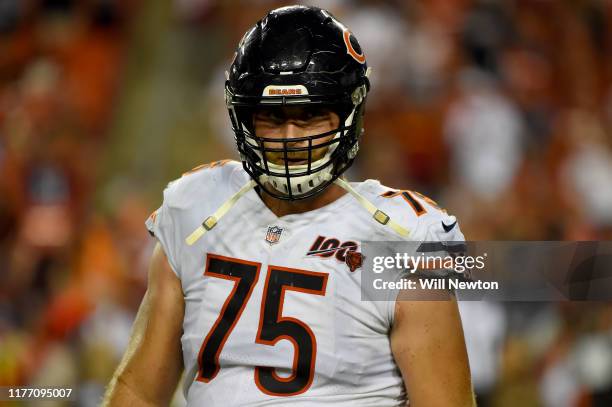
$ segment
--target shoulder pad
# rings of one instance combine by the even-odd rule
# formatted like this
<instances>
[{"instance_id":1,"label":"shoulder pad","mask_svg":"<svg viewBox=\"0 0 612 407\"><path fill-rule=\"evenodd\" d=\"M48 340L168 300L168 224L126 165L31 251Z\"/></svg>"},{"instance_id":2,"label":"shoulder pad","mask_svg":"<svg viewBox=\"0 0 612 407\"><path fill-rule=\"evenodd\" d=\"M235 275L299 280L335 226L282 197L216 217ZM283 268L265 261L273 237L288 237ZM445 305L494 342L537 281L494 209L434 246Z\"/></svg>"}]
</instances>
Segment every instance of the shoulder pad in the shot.
<instances>
[{"instance_id":1,"label":"shoulder pad","mask_svg":"<svg viewBox=\"0 0 612 407\"><path fill-rule=\"evenodd\" d=\"M464 237L460 230L456 217L449 215L445 209L440 208L436 202L429 198L415 191L391 189L380 185L380 192L376 198L376 205L378 206L397 222L410 229L410 240L431 241L463 241Z\"/></svg>"},{"instance_id":2,"label":"shoulder pad","mask_svg":"<svg viewBox=\"0 0 612 407\"><path fill-rule=\"evenodd\" d=\"M226 195L231 195L232 191L231 178L241 166L239 163L228 160L221 161L197 167L176 180L169 183L164 191L162 205L149 217L145 223L150 233L156 237L162 246L169 262L176 275L180 278L181 274L179 260L184 247L183 237L187 235L193 218L199 221L216 208L221 200L226 199Z\"/></svg>"},{"instance_id":3,"label":"shoulder pad","mask_svg":"<svg viewBox=\"0 0 612 407\"><path fill-rule=\"evenodd\" d=\"M164 202L169 208L182 209L189 207L194 204L202 204L203 197L206 196L207 201L213 200L218 193L218 186L228 186L231 176L237 168L243 168L238 162L231 160L223 160L200 165L187 172L183 173L181 177L169 183L164 191ZM210 192L215 188L215 194Z\"/></svg>"}]
</instances>

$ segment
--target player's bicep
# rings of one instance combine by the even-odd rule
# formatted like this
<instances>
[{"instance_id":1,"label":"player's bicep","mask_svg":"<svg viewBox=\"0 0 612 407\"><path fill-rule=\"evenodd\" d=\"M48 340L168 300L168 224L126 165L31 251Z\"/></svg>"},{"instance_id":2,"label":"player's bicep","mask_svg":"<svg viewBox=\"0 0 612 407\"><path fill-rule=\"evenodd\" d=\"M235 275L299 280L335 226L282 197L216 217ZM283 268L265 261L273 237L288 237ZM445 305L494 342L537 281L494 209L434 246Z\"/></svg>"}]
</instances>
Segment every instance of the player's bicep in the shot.
<instances>
[{"instance_id":1,"label":"player's bicep","mask_svg":"<svg viewBox=\"0 0 612 407\"><path fill-rule=\"evenodd\" d=\"M465 407L474 405L467 355L461 322L456 301L451 294L440 293L441 296L446 296L446 300L434 301L405 300L397 298L394 323L391 335L391 346L394 357L401 371L407 390L411 407Z\"/></svg>"},{"instance_id":2,"label":"player's bicep","mask_svg":"<svg viewBox=\"0 0 612 407\"><path fill-rule=\"evenodd\" d=\"M182 332L182 323L184 315L184 300L180 281L171 269L161 246L157 244L150 265L147 291L143 299L133 326L131 338L123 359L110 384L106 400L109 405L122 405L131 404L131 406L168 404L176 388L183 366L180 340Z\"/></svg>"}]
</instances>

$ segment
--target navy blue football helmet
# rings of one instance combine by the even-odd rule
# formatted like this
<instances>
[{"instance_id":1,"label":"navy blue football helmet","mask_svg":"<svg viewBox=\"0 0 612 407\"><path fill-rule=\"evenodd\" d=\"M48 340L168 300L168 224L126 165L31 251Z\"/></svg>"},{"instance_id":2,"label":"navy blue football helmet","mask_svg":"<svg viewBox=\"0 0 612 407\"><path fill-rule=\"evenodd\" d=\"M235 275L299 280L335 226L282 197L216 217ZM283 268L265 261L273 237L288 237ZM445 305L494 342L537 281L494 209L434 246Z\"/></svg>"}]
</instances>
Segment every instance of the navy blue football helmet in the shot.
<instances>
[{"instance_id":1,"label":"navy blue football helmet","mask_svg":"<svg viewBox=\"0 0 612 407\"><path fill-rule=\"evenodd\" d=\"M237 145L245 171L254 179L262 190L280 199L293 200L307 198L322 191L350 167L359 149L359 140L363 131L363 118L366 96L369 90L368 70L364 54L355 36L328 11L316 7L291 6L272 10L244 35L238 46L225 86L226 101ZM340 119L338 127L332 131L300 138L262 138L255 135L253 115L260 108L295 105L328 108L337 113ZM287 157L293 154L308 156L307 162L291 166ZM313 143L319 148L326 145L327 149L322 158L313 159ZM284 156L283 164L273 163L268 158L271 153ZM317 141L331 136L330 140L319 145ZM265 146L273 142L278 147Z\"/></svg>"}]
</instances>

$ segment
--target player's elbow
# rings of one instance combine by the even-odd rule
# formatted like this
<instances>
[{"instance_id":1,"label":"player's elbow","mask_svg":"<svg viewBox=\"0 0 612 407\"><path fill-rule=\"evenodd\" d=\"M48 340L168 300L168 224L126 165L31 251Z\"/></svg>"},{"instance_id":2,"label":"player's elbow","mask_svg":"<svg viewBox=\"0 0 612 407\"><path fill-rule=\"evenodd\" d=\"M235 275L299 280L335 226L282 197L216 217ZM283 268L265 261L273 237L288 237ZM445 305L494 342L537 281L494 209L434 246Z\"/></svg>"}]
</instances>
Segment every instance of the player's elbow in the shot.
<instances>
[{"instance_id":1,"label":"player's elbow","mask_svg":"<svg viewBox=\"0 0 612 407\"><path fill-rule=\"evenodd\" d=\"M152 407L168 405L170 400L164 393L158 391L161 389L148 389L146 384L141 384L128 372L124 372L116 376L112 381L104 401L103 400L102 407L117 407L129 405L131 407Z\"/></svg>"}]
</instances>

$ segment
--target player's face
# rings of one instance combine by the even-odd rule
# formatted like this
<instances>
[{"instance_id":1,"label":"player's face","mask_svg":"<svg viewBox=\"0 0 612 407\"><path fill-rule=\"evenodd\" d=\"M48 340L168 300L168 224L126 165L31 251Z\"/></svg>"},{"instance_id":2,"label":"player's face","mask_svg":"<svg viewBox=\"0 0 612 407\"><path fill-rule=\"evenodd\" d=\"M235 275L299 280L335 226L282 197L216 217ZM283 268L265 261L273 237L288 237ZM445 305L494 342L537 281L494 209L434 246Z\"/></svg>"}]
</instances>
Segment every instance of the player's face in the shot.
<instances>
[{"instance_id":1,"label":"player's face","mask_svg":"<svg viewBox=\"0 0 612 407\"><path fill-rule=\"evenodd\" d=\"M340 119L336 113L327 108L321 107L285 106L272 106L259 109L254 115L255 133L258 137L272 139L296 139L330 132L338 128ZM334 133L324 137L319 137L312 140L312 162L323 158L330 145L321 145L332 140ZM288 165L308 164L308 152L306 148L304 151L288 152L287 157ZM285 165L285 157L283 152L266 152L266 159L274 164ZM308 140L287 142L287 147L291 148L308 147ZM264 147L282 149L284 143L280 142L265 141Z\"/></svg>"}]
</instances>

